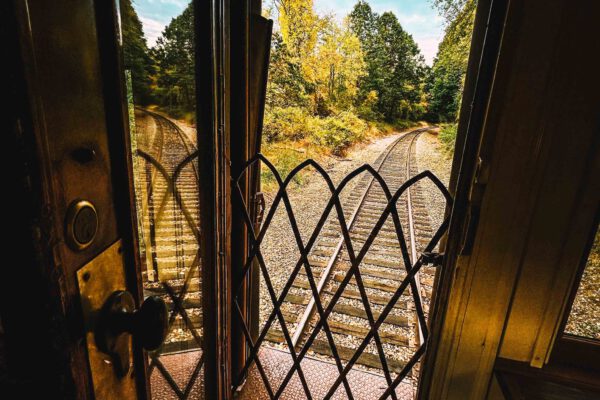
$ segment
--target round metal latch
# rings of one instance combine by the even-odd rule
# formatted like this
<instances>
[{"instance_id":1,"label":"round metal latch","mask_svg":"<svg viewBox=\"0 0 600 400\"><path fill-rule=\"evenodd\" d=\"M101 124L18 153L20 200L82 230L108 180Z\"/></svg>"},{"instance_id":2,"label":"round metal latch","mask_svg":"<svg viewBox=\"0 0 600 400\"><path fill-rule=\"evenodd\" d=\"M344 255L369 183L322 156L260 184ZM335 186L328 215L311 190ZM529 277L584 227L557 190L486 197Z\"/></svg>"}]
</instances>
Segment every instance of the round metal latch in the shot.
<instances>
[{"instance_id":1,"label":"round metal latch","mask_svg":"<svg viewBox=\"0 0 600 400\"><path fill-rule=\"evenodd\" d=\"M95 341L99 350L111 356L118 376L123 377L130 371L130 343L128 334L132 335L133 339L147 351L155 351L162 345L168 333L169 312L163 299L157 296L149 296L142 304L139 310L135 310L135 304L133 296L127 291L115 291L109 297L104 304L98 316L95 331Z\"/></svg>"},{"instance_id":2,"label":"round metal latch","mask_svg":"<svg viewBox=\"0 0 600 400\"><path fill-rule=\"evenodd\" d=\"M69 207L66 218L66 238L67 242L72 249L80 251L90 246L95 239L98 229L98 215L94 206L91 202L84 200L75 200Z\"/></svg>"}]
</instances>

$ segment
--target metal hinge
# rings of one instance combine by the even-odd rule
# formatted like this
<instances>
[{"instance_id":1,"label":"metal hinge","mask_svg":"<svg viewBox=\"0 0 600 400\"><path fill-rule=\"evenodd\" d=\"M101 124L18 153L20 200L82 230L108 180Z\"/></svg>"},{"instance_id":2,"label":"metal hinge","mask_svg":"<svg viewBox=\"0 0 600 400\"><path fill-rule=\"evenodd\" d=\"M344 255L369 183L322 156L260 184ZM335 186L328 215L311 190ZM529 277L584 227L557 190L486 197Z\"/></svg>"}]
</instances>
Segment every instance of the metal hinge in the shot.
<instances>
[{"instance_id":1,"label":"metal hinge","mask_svg":"<svg viewBox=\"0 0 600 400\"><path fill-rule=\"evenodd\" d=\"M421 257L422 259L422 264L425 265L431 265L435 267L440 266L442 265L444 258L444 253L428 252L424 252Z\"/></svg>"}]
</instances>

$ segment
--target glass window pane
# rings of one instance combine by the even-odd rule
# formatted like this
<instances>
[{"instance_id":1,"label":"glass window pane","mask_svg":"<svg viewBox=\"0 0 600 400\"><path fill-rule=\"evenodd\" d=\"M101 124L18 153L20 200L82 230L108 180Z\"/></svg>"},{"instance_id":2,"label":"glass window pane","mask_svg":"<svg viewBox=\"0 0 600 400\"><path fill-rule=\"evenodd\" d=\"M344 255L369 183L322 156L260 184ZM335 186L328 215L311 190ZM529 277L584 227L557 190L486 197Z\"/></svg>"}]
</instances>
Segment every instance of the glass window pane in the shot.
<instances>
[{"instance_id":1,"label":"glass window pane","mask_svg":"<svg viewBox=\"0 0 600 400\"><path fill-rule=\"evenodd\" d=\"M201 265L199 250L199 199L197 141L195 117L194 26L192 3L188 1L172 2L145 0L119 0L125 77L127 87L134 175L134 181L140 258L142 262L144 296L156 295L164 299L170 311L169 334L161 349L149 354L149 371L152 399L202 398L203 388Z\"/></svg>"}]
</instances>

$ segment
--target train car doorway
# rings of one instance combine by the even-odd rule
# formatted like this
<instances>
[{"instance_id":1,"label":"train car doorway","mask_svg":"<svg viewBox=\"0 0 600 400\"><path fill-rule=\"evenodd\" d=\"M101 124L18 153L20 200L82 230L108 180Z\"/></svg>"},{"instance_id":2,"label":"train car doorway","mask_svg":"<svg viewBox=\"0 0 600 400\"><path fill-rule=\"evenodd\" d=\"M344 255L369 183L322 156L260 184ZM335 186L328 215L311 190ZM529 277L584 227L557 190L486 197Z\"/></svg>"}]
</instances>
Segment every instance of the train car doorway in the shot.
<instances>
[{"instance_id":1,"label":"train car doorway","mask_svg":"<svg viewBox=\"0 0 600 400\"><path fill-rule=\"evenodd\" d=\"M141 34L142 22L132 1L29 2L16 0L2 3L2 31L7 36L6 132L10 132L10 200L15 220L9 247L29 246L18 256L23 268L5 268L0 291L0 385L18 389L24 398L167 399L337 398L362 399L503 399L564 394L564 398L587 399L598 393L597 332L589 305L598 306L591 275L597 272L598 179L598 59L573 64L566 55L584 56L589 49L597 50L599 7L570 8L567 1L539 2L479 1L473 15L474 31L456 136L457 148L448 187L431 172L414 169L419 140L433 130L431 125L407 128L380 147L376 162L336 173L312 159L288 165L284 175L260 149L267 100L272 21L262 16L261 1L195 1L183 4L150 51ZM326 97L344 102L337 67L321 69L332 83L313 104L323 115L318 130L340 157L344 137L335 135L358 123L351 115L331 117ZM311 186L321 198L297 213L298 200L307 193L290 191L309 169L320 185ZM430 191L447 206L434 225L427 214ZM301 111L285 109L276 122L287 122ZM286 267L275 272L269 265L276 258ZM278 241L266 252L273 231ZM567 141L561 133L574 129ZM276 142L269 150L277 158Z\"/></svg>"}]
</instances>

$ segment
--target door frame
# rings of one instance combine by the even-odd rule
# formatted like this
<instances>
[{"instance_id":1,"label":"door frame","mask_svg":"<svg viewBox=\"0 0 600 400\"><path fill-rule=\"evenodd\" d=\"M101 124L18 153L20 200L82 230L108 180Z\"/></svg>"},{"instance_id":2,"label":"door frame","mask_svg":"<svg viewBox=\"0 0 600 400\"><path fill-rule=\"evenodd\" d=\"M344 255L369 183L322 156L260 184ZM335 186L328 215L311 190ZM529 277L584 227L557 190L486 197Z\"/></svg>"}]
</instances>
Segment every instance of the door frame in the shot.
<instances>
[{"instance_id":1,"label":"door frame","mask_svg":"<svg viewBox=\"0 0 600 400\"><path fill-rule=\"evenodd\" d=\"M471 200L471 192L474 186L474 177L477 172L479 149L482 138L484 118L496 68L508 0L478 0L477 5L467 69L458 121L458 126L449 185L449 190L454 198L453 207L445 211L450 217L449 229L442 244L445 252L443 264L436 276L436 286L429 322L431 326L430 342L424 356L423 366L420 378L418 398L423 399L430 398L434 379L435 367L442 343L441 339L448 310L447 304L450 298L452 286L456 272L456 264L460 254L469 252L471 241L477 230L477 216L473 212Z\"/></svg>"},{"instance_id":2,"label":"door frame","mask_svg":"<svg viewBox=\"0 0 600 400\"><path fill-rule=\"evenodd\" d=\"M570 52L575 59L583 54L592 54L597 44L590 39L599 27L588 22L600 12L599 7L573 8L565 1L549 4L492 0L488 24L481 25L491 34L495 28L500 47L486 59L487 36L480 59L482 67L487 64L488 76L477 74L477 83L489 81L493 87L463 101L463 109L468 108L469 119L460 119L459 130L467 128L463 158L459 172L445 265L440 298L440 316L432 321L432 343L425 361L422 398L484 398L488 392L495 361L500 357L529 364L532 368L542 368L548 361L564 311L564 306L588 233L596 212L597 201L591 206L578 189L587 186L597 196L597 184L591 181L585 162L592 165L597 147L598 115L594 107L598 99L599 79L589 79L598 63L594 58L588 63L572 63L563 55ZM504 2L508 7L498 26L493 14L496 6L500 9ZM574 140L560 142L564 132L572 132ZM580 236L573 244L565 239L569 236ZM480 208L482 212L481 224L476 217Z\"/></svg>"},{"instance_id":3,"label":"door frame","mask_svg":"<svg viewBox=\"0 0 600 400\"><path fill-rule=\"evenodd\" d=\"M231 390L231 374L229 368L231 361L231 251L231 173L229 161L231 155L230 142L230 109L229 38L229 2L225 0L194 0L196 40L196 90L197 132L199 155L199 176L202 189L199 194L201 237L200 250L202 262L202 293L205 361L204 370L205 388L205 399L227 399Z\"/></svg>"},{"instance_id":4,"label":"door frame","mask_svg":"<svg viewBox=\"0 0 600 400\"><path fill-rule=\"evenodd\" d=\"M120 22L117 7L117 0L112 1L95 1L96 17L96 23L103 85L107 130L112 139L111 152L114 173L112 177L113 183L118 189L114 194L117 211L117 219L120 224L120 233L126 253L126 258L132 261L126 271L127 286L136 300L137 307L144 302L142 280L142 263L139 252L140 245L137 230L138 224L137 220L135 196L133 181L133 156L131 152L131 141L127 100L127 89L123 73L124 65L120 42ZM149 381L150 377L147 373L148 367L148 358L141 347L137 346L134 350L134 362L136 366L136 383L138 394L142 400L151 398ZM111 101L111 99L119 99L122 101Z\"/></svg>"},{"instance_id":5,"label":"door frame","mask_svg":"<svg viewBox=\"0 0 600 400\"><path fill-rule=\"evenodd\" d=\"M225 0L193 0L195 24L196 96L196 116L200 189L199 193L200 221L200 252L202 263L202 285L204 381L212 383L204 386L204 396L208 399L227 399L230 391L231 339L231 224L230 164L231 154L230 127L230 92L231 88L229 66L229 2ZM131 221L124 232L134 233L138 226L135 220L135 201L131 160L126 84L124 80L122 55L119 43L119 25L116 1L104 2L96 1L98 24L107 113L107 119L114 132L118 132L123 146L116 155L115 159L123 161L120 166L128 171L116 178L123 189L119 202L124 210L119 216ZM148 359L141 350L137 352L136 364L146 367L138 369L138 392L150 399L150 378L147 373ZM138 287L137 297L140 303L143 299L141 272L141 262L138 251L134 251L136 270L131 282ZM128 239L131 249L139 248L136 235L132 233ZM110 98L120 98L121 102L109 102Z\"/></svg>"},{"instance_id":6,"label":"door frame","mask_svg":"<svg viewBox=\"0 0 600 400\"><path fill-rule=\"evenodd\" d=\"M202 237L201 252L203 263L203 304L206 360L205 369L205 394L205 398L225 398L229 392L227 365L229 365L229 306L228 297L230 280L229 242L230 232L228 206L229 190L229 151L228 100L225 96L228 79L224 76L229 57L222 47L227 35L225 25L227 12L224 1L209 1L194 1L197 36L197 98L198 142L205 144L199 147L200 178L202 187L200 193ZM93 391L85 349L85 342L77 342L74 346L59 341L68 339L80 326L78 301L65 290L66 273L62 265L57 264L56 247L51 238L56 236L52 216L47 214L49 205L54 204L54 190L44 137L45 128L39 120L40 112L35 83L35 51L29 28L29 9L26 3L15 0L3 7L3 17L14 19L14 34L19 40L15 44L13 59L23 73L23 91L26 95L26 106L19 117L28 140L25 144L30 152L30 182L36 191L39 209L29 210L30 203L20 202L23 209L18 215L33 213L31 229L43 233L33 244L37 252L35 261L42 264L42 276L55 298L45 292L32 300L32 304L42 301L53 307L54 325L47 332L53 342L48 348L62 347L54 352L48 351L47 359L69 360L68 364L54 364L62 386L58 389L63 396L89 399ZM126 89L123 73L122 55L119 40L119 23L116 1L90 1L97 36L104 111L109 145L115 208L119 236L123 242L126 259L130 261L126 269L128 286L139 305L143 299L140 261L137 246L134 199ZM137 394L141 400L150 397L147 358L141 348L135 348ZM3 292L8 296L18 296L10 290ZM46 332L38 329L37 335Z\"/></svg>"}]
</instances>

